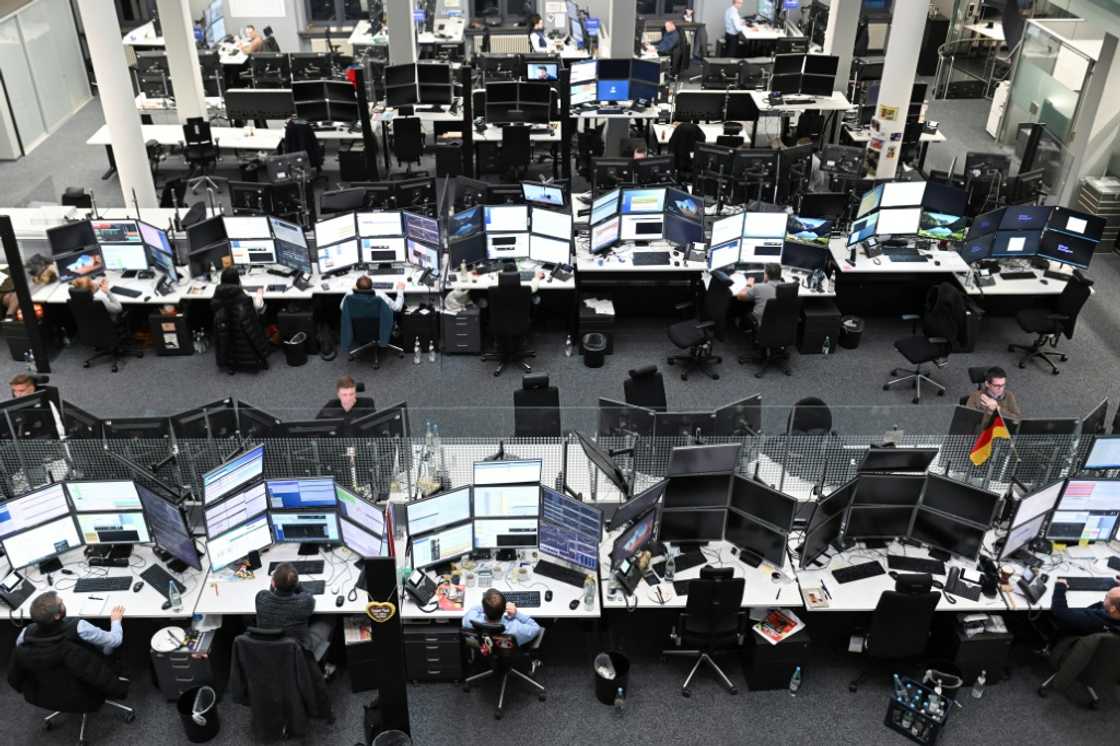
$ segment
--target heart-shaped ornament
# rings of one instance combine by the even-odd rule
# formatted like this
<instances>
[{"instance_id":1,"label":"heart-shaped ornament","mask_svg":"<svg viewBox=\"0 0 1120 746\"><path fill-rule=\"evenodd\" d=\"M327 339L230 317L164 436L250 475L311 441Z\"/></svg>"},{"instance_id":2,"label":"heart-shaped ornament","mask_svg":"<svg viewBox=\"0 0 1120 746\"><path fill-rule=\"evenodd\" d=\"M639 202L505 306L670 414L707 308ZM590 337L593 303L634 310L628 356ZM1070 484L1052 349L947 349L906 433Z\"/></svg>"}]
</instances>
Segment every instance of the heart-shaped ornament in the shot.
<instances>
[{"instance_id":1,"label":"heart-shaped ornament","mask_svg":"<svg viewBox=\"0 0 1120 746\"><path fill-rule=\"evenodd\" d=\"M367 604L366 609L367 616L376 623L384 623L393 618L396 613L396 607L394 603L387 602L371 602Z\"/></svg>"}]
</instances>

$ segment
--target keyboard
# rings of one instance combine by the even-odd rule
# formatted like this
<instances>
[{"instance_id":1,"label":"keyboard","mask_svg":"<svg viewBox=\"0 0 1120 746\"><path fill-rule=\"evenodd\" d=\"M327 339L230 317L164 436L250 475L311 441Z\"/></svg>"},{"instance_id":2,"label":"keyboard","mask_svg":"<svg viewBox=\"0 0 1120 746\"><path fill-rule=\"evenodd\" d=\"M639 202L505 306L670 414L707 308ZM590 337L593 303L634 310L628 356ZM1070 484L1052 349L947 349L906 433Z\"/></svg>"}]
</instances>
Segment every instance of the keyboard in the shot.
<instances>
[{"instance_id":1,"label":"keyboard","mask_svg":"<svg viewBox=\"0 0 1120 746\"><path fill-rule=\"evenodd\" d=\"M553 563L539 559L533 571L538 575L556 580L577 587L582 588L588 573L575 570Z\"/></svg>"},{"instance_id":2,"label":"keyboard","mask_svg":"<svg viewBox=\"0 0 1120 746\"><path fill-rule=\"evenodd\" d=\"M122 591L129 590L134 582L132 575L126 576L110 576L104 577L82 578L77 580L73 590L78 593Z\"/></svg>"},{"instance_id":3,"label":"keyboard","mask_svg":"<svg viewBox=\"0 0 1120 746\"><path fill-rule=\"evenodd\" d=\"M1067 281L1072 278L1072 274L1048 270L1047 270L1042 274L1045 278L1063 281Z\"/></svg>"},{"instance_id":4,"label":"keyboard","mask_svg":"<svg viewBox=\"0 0 1120 746\"><path fill-rule=\"evenodd\" d=\"M701 566L707 564L708 560L699 549L695 551L680 553L675 559L675 572L680 573L697 566Z\"/></svg>"},{"instance_id":5,"label":"keyboard","mask_svg":"<svg viewBox=\"0 0 1120 746\"><path fill-rule=\"evenodd\" d=\"M685 596L688 594L689 580L683 580L681 581L673 581L674 593L678 596Z\"/></svg>"},{"instance_id":6,"label":"keyboard","mask_svg":"<svg viewBox=\"0 0 1120 746\"><path fill-rule=\"evenodd\" d=\"M521 608L537 608L541 606L541 593L538 591L501 591L507 602L512 603Z\"/></svg>"},{"instance_id":7,"label":"keyboard","mask_svg":"<svg viewBox=\"0 0 1120 746\"><path fill-rule=\"evenodd\" d=\"M324 562L320 560L313 560L309 561L295 561L290 563L298 574L322 574L324 570ZM269 576L273 573L277 566L282 562L270 562L268 570Z\"/></svg>"},{"instance_id":8,"label":"keyboard","mask_svg":"<svg viewBox=\"0 0 1120 746\"><path fill-rule=\"evenodd\" d=\"M262 289L262 286L258 286L242 285L242 290L246 293L251 295Z\"/></svg>"},{"instance_id":9,"label":"keyboard","mask_svg":"<svg viewBox=\"0 0 1120 746\"><path fill-rule=\"evenodd\" d=\"M377 267L367 270L366 274L370 276L385 275L402 275L400 269L390 266L385 268Z\"/></svg>"},{"instance_id":10,"label":"keyboard","mask_svg":"<svg viewBox=\"0 0 1120 746\"><path fill-rule=\"evenodd\" d=\"M280 293L285 292L289 289L290 286L286 284L271 284L266 287L269 292L276 292Z\"/></svg>"},{"instance_id":11,"label":"keyboard","mask_svg":"<svg viewBox=\"0 0 1120 746\"><path fill-rule=\"evenodd\" d=\"M668 265L670 261L670 256L669 252L635 252L632 256L632 264L636 266L647 266L652 265L661 266Z\"/></svg>"},{"instance_id":12,"label":"keyboard","mask_svg":"<svg viewBox=\"0 0 1120 746\"><path fill-rule=\"evenodd\" d=\"M393 289L394 283L390 282L372 282L370 286L374 289L388 290Z\"/></svg>"},{"instance_id":13,"label":"keyboard","mask_svg":"<svg viewBox=\"0 0 1120 746\"><path fill-rule=\"evenodd\" d=\"M173 577L162 567L158 565L152 565L142 572L140 576L146 583L165 597L169 599L169 584L174 582L180 594L186 592L186 586L182 583Z\"/></svg>"},{"instance_id":14,"label":"keyboard","mask_svg":"<svg viewBox=\"0 0 1120 746\"><path fill-rule=\"evenodd\" d=\"M843 584L877 576L885 574L885 571L878 561L872 561L843 568L833 569L831 573L838 583Z\"/></svg>"},{"instance_id":15,"label":"keyboard","mask_svg":"<svg viewBox=\"0 0 1120 746\"><path fill-rule=\"evenodd\" d=\"M910 572L928 573L934 575L946 575L947 570L944 563L938 560L908 557L899 555L887 555L889 569Z\"/></svg>"},{"instance_id":16,"label":"keyboard","mask_svg":"<svg viewBox=\"0 0 1120 746\"><path fill-rule=\"evenodd\" d=\"M309 580L307 581L300 581L300 585L303 590L313 595L323 595L325 592L325 580Z\"/></svg>"},{"instance_id":17,"label":"keyboard","mask_svg":"<svg viewBox=\"0 0 1120 746\"><path fill-rule=\"evenodd\" d=\"M1079 576L1081 577L1065 577L1060 579L1067 581L1069 591L1097 591L1101 592L1108 591L1118 583L1114 578L1108 577Z\"/></svg>"},{"instance_id":18,"label":"keyboard","mask_svg":"<svg viewBox=\"0 0 1120 746\"><path fill-rule=\"evenodd\" d=\"M110 291L114 294L116 294L134 298L142 296L142 292L130 288L117 286L111 286Z\"/></svg>"},{"instance_id":19,"label":"keyboard","mask_svg":"<svg viewBox=\"0 0 1120 746\"><path fill-rule=\"evenodd\" d=\"M1036 273L1032 271L1001 271L998 276L1005 280L1020 280L1037 279Z\"/></svg>"},{"instance_id":20,"label":"keyboard","mask_svg":"<svg viewBox=\"0 0 1120 746\"><path fill-rule=\"evenodd\" d=\"M521 271L518 273L520 281L524 282L528 282L532 280L535 274L535 271Z\"/></svg>"},{"instance_id":21,"label":"keyboard","mask_svg":"<svg viewBox=\"0 0 1120 746\"><path fill-rule=\"evenodd\" d=\"M912 263L925 262L929 261L929 257L919 254L912 254L900 253L898 254L884 254L891 262Z\"/></svg>"}]
</instances>

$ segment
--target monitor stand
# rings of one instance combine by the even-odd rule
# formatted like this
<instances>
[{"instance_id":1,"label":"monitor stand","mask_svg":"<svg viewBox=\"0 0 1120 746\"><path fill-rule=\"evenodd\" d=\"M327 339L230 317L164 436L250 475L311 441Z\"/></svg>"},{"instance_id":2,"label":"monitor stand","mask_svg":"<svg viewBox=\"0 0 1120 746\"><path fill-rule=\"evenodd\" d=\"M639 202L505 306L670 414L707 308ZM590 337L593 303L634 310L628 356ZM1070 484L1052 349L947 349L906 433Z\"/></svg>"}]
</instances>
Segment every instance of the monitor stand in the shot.
<instances>
[{"instance_id":1,"label":"monitor stand","mask_svg":"<svg viewBox=\"0 0 1120 746\"><path fill-rule=\"evenodd\" d=\"M137 276L137 270L126 270L121 273L122 279L131 279Z\"/></svg>"},{"instance_id":2,"label":"monitor stand","mask_svg":"<svg viewBox=\"0 0 1120 746\"><path fill-rule=\"evenodd\" d=\"M517 559L517 550L510 548L502 548L497 551L496 558L499 561L513 561Z\"/></svg>"},{"instance_id":3,"label":"monitor stand","mask_svg":"<svg viewBox=\"0 0 1120 746\"><path fill-rule=\"evenodd\" d=\"M300 543L297 552L299 556L311 556L319 554L321 544L315 543Z\"/></svg>"},{"instance_id":4,"label":"monitor stand","mask_svg":"<svg viewBox=\"0 0 1120 746\"><path fill-rule=\"evenodd\" d=\"M63 570L63 566L58 556L39 563L37 567L40 575L45 575Z\"/></svg>"},{"instance_id":5,"label":"monitor stand","mask_svg":"<svg viewBox=\"0 0 1120 746\"><path fill-rule=\"evenodd\" d=\"M115 544L111 545L94 546L88 547L88 556L93 557L116 560L123 559L127 559L131 556L133 548L133 544Z\"/></svg>"}]
</instances>

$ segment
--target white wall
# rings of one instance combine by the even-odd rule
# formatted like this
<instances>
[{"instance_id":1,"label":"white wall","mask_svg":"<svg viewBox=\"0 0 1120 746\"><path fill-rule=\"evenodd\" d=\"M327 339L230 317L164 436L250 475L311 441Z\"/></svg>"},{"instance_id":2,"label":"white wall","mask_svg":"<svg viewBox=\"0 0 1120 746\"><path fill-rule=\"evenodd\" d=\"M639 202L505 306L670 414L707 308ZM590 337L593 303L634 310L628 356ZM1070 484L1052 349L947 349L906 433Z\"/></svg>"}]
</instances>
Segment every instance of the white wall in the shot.
<instances>
[{"instance_id":1,"label":"white wall","mask_svg":"<svg viewBox=\"0 0 1120 746\"><path fill-rule=\"evenodd\" d=\"M271 26L282 52L296 52L305 50L298 32L306 25L304 18L305 11L303 0L284 0L285 14L280 17L264 17L232 16L229 0L225 0L225 22L227 33L234 33L244 25L253 25L261 32L265 26ZM345 41L344 37L338 41Z\"/></svg>"}]
</instances>

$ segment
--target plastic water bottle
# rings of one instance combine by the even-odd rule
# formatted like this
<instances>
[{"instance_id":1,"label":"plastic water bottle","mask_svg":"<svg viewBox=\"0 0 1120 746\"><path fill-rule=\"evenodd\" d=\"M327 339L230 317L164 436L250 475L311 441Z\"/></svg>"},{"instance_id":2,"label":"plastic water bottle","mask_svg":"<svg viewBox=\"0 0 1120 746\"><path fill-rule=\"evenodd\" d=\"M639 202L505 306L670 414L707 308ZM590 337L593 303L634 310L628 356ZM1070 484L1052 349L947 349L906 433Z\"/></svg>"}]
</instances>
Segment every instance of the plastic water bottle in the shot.
<instances>
[{"instance_id":1,"label":"plastic water bottle","mask_svg":"<svg viewBox=\"0 0 1120 746\"><path fill-rule=\"evenodd\" d=\"M24 357L25 361L25 366L28 372L32 373L36 373L36 363L34 354L32 350L28 349L25 353Z\"/></svg>"},{"instance_id":2,"label":"plastic water bottle","mask_svg":"<svg viewBox=\"0 0 1120 746\"><path fill-rule=\"evenodd\" d=\"M414 348L414 365L421 365L421 347L419 338L417 337L415 341Z\"/></svg>"},{"instance_id":3,"label":"plastic water bottle","mask_svg":"<svg viewBox=\"0 0 1120 746\"><path fill-rule=\"evenodd\" d=\"M800 666L797 666L791 677L789 685L789 692L791 696L796 696L802 682L802 675Z\"/></svg>"},{"instance_id":4,"label":"plastic water bottle","mask_svg":"<svg viewBox=\"0 0 1120 746\"><path fill-rule=\"evenodd\" d=\"M566 357L572 357L573 353L573 342L572 337L569 333L566 338L565 345L565 349L564 353Z\"/></svg>"},{"instance_id":5,"label":"plastic water bottle","mask_svg":"<svg viewBox=\"0 0 1120 746\"><path fill-rule=\"evenodd\" d=\"M983 697L986 683L986 670L982 670L980 674L977 677L972 688L971 694L974 699L980 699Z\"/></svg>"},{"instance_id":6,"label":"plastic water bottle","mask_svg":"<svg viewBox=\"0 0 1120 746\"><path fill-rule=\"evenodd\" d=\"M674 580L676 567L675 564L675 558L676 554L675 550L670 549L668 552L665 564L665 569L664 574L665 580L670 581Z\"/></svg>"},{"instance_id":7,"label":"plastic water bottle","mask_svg":"<svg viewBox=\"0 0 1120 746\"><path fill-rule=\"evenodd\" d=\"M172 610L176 611L180 610L182 606L181 595L175 582L169 580L168 597Z\"/></svg>"},{"instance_id":8,"label":"plastic water bottle","mask_svg":"<svg viewBox=\"0 0 1120 746\"><path fill-rule=\"evenodd\" d=\"M827 355L831 353L832 347L831 340L830 336L826 336L822 346L822 354Z\"/></svg>"},{"instance_id":9,"label":"plastic water bottle","mask_svg":"<svg viewBox=\"0 0 1120 746\"><path fill-rule=\"evenodd\" d=\"M593 578L589 577L585 580L584 587L584 592L583 603L585 610L591 610L594 605L597 587L597 584Z\"/></svg>"},{"instance_id":10,"label":"plastic water bottle","mask_svg":"<svg viewBox=\"0 0 1120 746\"><path fill-rule=\"evenodd\" d=\"M434 345L434 340L429 340L428 357L428 361L433 364L436 360L436 353Z\"/></svg>"},{"instance_id":11,"label":"plastic water bottle","mask_svg":"<svg viewBox=\"0 0 1120 746\"><path fill-rule=\"evenodd\" d=\"M621 714L623 710L625 702L624 691L622 687L618 687L615 694L614 707L616 712Z\"/></svg>"},{"instance_id":12,"label":"plastic water bottle","mask_svg":"<svg viewBox=\"0 0 1120 746\"><path fill-rule=\"evenodd\" d=\"M441 440L438 429L438 424L432 424L432 439L431 444L433 448L437 451L441 450L442 445Z\"/></svg>"},{"instance_id":13,"label":"plastic water bottle","mask_svg":"<svg viewBox=\"0 0 1120 746\"><path fill-rule=\"evenodd\" d=\"M430 453L434 445L433 438L432 426L430 421L426 421L425 432L425 442L426 448Z\"/></svg>"}]
</instances>

